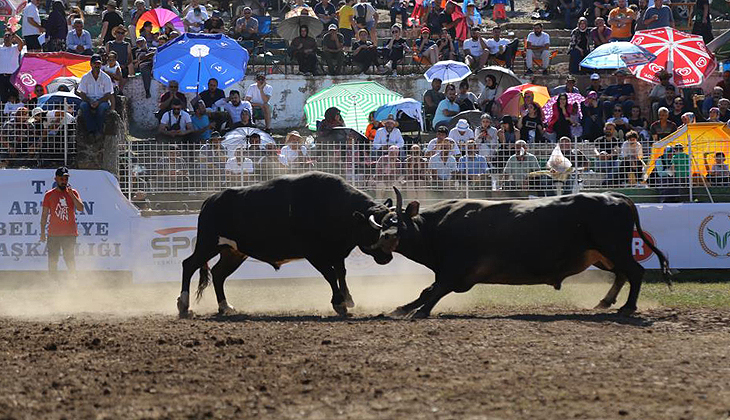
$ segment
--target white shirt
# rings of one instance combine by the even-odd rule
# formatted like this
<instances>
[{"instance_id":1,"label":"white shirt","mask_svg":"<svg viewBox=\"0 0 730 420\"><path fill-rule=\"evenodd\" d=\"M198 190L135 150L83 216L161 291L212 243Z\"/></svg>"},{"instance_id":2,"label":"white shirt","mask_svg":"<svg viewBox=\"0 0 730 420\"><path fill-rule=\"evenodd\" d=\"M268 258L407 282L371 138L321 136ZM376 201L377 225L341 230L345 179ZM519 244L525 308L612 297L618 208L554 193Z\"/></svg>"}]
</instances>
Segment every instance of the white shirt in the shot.
<instances>
[{"instance_id":1,"label":"white shirt","mask_svg":"<svg viewBox=\"0 0 730 420\"><path fill-rule=\"evenodd\" d=\"M24 106L24 103L20 102L16 103L13 103L9 101L5 103L4 109L3 111L5 115L10 115L14 114L17 109Z\"/></svg>"},{"instance_id":2,"label":"white shirt","mask_svg":"<svg viewBox=\"0 0 730 420\"><path fill-rule=\"evenodd\" d=\"M300 156L307 156L307 150L305 146L300 146L297 148L293 148L286 144L281 150L279 157L280 162L284 165L288 166L296 160Z\"/></svg>"},{"instance_id":3,"label":"white shirt","mask_svg":"<svg viewBox=\"0 0 730 420\"><path fill-rule=\"evenodd\" d=\"M163 115L161 119L161 124L166 125L170 128L178 122L178 117L174 116L172 109ZM181 109L179 118L180 124L180 129L185 131L187 124L192 124L190 114Z\"/></svg>"},{"instance_id":4,"label":"white shirt","mask_svg":"<svg viewBox=\"0 0 730 420\"><path fill-rule=\"evenodd\" d=\"M121 67L118 62L117 62L114 68L111 68L108 64L104 64L101 68L102 71L108 74L110 73L112 74L116 74L117 70L118 69L121 73ZM114 85L118 87L118 82L112 79Z\"/></svg>"},{"instance_id":5,"label":"white shirt","mask_svg":"<svg viewBox=\"0 0 730 420\"><path fill-rule=\"evenodd\" d=\"M463 51L469 50L471 56L475 57L479 57L483 54L484 50L482 46L482 39L478 38L475 42L471 37L463 42Z\"/></svg>"},{"instance_id":6,"label":"white shirt","mask_svg":"<svg viewBox=\"0 0 730 420\"><path fill-rule=\"evenodd\" d=\"M0 47L0 74L12 74L17 70L19 66L19 62L20 52L17 44L13 44L9 47L5 47L3 43Z\"/></svg>"},{"instance_id":7,"label":"white shirt","mask_svg":"<svg viewBox=\"0 0 730 420\"><path fill-rule=\"evenodd\" d=\"M481 133L485 130L480 125L475 131L475 141L479 144L480 150L479 154L483 155L488 159L492 158L496 153L499 147L499 142L497 134L497 129L491 126L486 129L485 137L481 137Z\"/></svg>"},{"instance_id":8,"label":"white shirt","mask_svg":"<svg viewBox=\"0 0 730 420\"><path fill-rule=\"evenodd\" d=\"M194 11L195 10L191 8L186 15L184 19L188 24L190 28L191 32L199 32L203 30L203 24L208 18L207 13L204 6L199 6L201 9L201 15L195 15Z\"/></svg>"},{"instance_id":9,"label":"white shirt","mask_svg":"<svg viewBox=\"0 0 730 420\"><path fill-rule=\"evenodd\" d=\"M491 38L487 40L487 47L489 51L490 54L499 54L499 48L500 46L504 46L506 48L510 41L506 39L500 38L500 40L496 41L492 38Z\"/></svg>"},{"instance_id":10,"label":"white shirt","mask_svg":"<svg viewBox=\"0 0 730 420\"><path fill-rule=\"evenodd\" d=\"M235 106L231 103L227 101L227 98L222 98L216 102L213 106L224 108L229 114L233 124L237 123L241 121L241 114L244 109L248 109L249 113L253 116L253 111L250 102L246 101L241 101L238 106Z\"/></svg>"},{"instance_id":11,"label":"white shirt","mask_svg":"<svg viewBox=\"0 0 730 420\"><path fill-rule=\"evenodd\" d=\"M535 35L534 31L528 34L527 38L527 42L531 43L532 46L539 47L550 44L550 37L546 32L542 32L539 36Z\"/></svg>"},{"instance_id":12,"label":"white shirt","mask_svg":"<svg viewBox=\"0 0 730 420\"><path fill-rule=\"evenodd\" d=\"M256 83L253 83L248 87L244 96L245 98L251 97L250 102L253 104L262 104L269 101L264 101L261 95L261 93ZM273 88L270 84L266 84L263 90L265 95L271 96L273 92Z\"/></svg>"},{"instance_id":13,"label":"white shirt","mask_svg":"<svg viewBox=\"0 0 730 420\"><path fill-rule=\"evenodd\" d=\"M91 100L95 101L100 99L108 93L113 93L113 84L111 78L101 70L97 79L94 78L92 71L90 71L82 77L78 86L77 90L86 94Z\"/></svg>"},{"instance_id":14,"label":"white shirt","mask_svg":"<svg viewBox=\"0 0 730 420\"><path fill-rule=\"evenodd\" d=\"M466 143L466 141L470 140L475 139L475 134L473 130L469 128L462 133L459 129L455 127L455 128L451 129L449 133L448 137L455 141L458 144L462 144Z\"/></svg>"},{"instance_id":15,"label":"white shirt","mask_svg":"<svg viewBox=\"0 0 730 420\"><path fill-rule=\"evenodd\" d=\"M23 36L37 35L41 33L39 29L29 23L28 19L31 18L39 25L41 24L41 21L38 9L34 4L29 1L23 11L22 24L22 32Z\"/></svg>"},{"instance_id":16,"label":"white shirt","mask_svg":"<svg viewBox=\"0 0 730 420\"><path fill-rule=\"evenodd\" d=\"M459 155L461 154L458 146L454 140L448 137L445 139L450 140L453 146L452 149L449 154L450 156ZM433 138L428 144L426 148L425 152L435 151L436 145L438 141L438 138Z\"/></svg>"},{"instance_id":17,"label":"white shirt","mask_svg":"<svg viewBox=\"0 0 730 420\"><path fill-rule=\"evenodd\" d=\"M450 154L445 162L441 159L440 153L436 153L430 158L429 163L429 169L436 171L437 177L442 180L447 180L451 179L451 174L457 171L457 163L455 158Z\"/></svg>"},{"instance_id":18,"label":"white shirt","mask_svg":"<svg viewBox=\"0 0 730 420\"><path fill-rule=\"evenodd\" d=\"M236 157L228 158L225 169L229 172L240 175L242 171L246 174L250 174L254 172L254 166L252 160L244 157L240 165Z\"/></svg>"},{"instance_id":19,"label":"white shirt","mask_svg":"<svg viewBox=\"0 0 730 420\"><path fill-rule=\"evenodd\" d=\"M380 127L376 132L373 142L373 149L378 150L384 147L386 150L389 146L393 145L398 146L401 150L404 145L404 140L400 131L397 127L393 129L390 133L388 133L386 127Z\"/></svg>"}]
</instances>

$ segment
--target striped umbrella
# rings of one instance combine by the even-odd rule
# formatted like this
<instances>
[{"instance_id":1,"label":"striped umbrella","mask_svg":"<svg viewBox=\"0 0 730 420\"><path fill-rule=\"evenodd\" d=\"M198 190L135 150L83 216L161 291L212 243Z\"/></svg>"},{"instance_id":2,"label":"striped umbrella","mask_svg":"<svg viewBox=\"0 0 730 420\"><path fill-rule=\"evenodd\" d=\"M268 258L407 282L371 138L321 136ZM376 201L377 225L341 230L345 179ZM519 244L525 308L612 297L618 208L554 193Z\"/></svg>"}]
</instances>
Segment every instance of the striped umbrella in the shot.
<instances>
[{"instance_id":1,"label":"striped umbrella","mask_svg":"<svg viewBox=\"0 0 730 420\"><path fill-rule=\"evenodd\" d=\"M339 108L346 127L352 128L363 134L367 126L369 113L381 106L402 98L400 94L389 90L378 83L370 81L358 81L333 85L313 95L306 102L304 108L309 130L316 130L316 122L324 119L325 111L332 107Z\"/></svg>"}]
</instances>

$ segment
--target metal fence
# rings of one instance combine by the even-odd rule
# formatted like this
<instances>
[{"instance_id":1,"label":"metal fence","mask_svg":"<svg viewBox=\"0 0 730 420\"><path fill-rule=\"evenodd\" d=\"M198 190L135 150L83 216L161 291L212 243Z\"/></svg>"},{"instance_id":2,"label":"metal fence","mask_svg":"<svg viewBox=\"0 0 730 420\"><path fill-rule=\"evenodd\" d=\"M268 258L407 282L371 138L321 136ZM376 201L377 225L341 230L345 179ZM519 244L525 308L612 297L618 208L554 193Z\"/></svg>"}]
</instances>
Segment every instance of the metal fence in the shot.
<instances>
[{"instance_id":1,"label":"metal fence","mask_svg":"<svg viewBox=\"0 0 730 420\"><path fill-rule=\"evenodd\" d=\"M588 190L634 189L633 195L648 195L679 199L691 199L692 187L710 191L711 187L730 187L730 175L722 147L692 152L680 144L661 149L661 153L638 143L617 141L607 153L604 146L588 142L558 146L548 143L534 144L519 148L514 145L459 144L448 140L412 142L401 147L375 149L371 143L356 143L352 141L333 143L312 142L250 146L245 143L236 145L142 141L121 145L120 154L121 182L124 193L211 193L227 187L246 186L281 175L316 170L340 175L359 189L377 193L382 190L387 194L395 185L406 191L430 193L449 192L455 197L522 197L560 194Z\"/></svg>"},{"instance_id":2,"label":"metal fence","mask_svg":"<svg viewBox=\"0 0 730 420\"><path fill-rule=\"evenodd\" d=\"M0 103L0 167L52 167L62 165L74 165L76 154L76 111L73 104L44 104L39 107L34 104L12 103Z\"/></svg>"}]
</instances>

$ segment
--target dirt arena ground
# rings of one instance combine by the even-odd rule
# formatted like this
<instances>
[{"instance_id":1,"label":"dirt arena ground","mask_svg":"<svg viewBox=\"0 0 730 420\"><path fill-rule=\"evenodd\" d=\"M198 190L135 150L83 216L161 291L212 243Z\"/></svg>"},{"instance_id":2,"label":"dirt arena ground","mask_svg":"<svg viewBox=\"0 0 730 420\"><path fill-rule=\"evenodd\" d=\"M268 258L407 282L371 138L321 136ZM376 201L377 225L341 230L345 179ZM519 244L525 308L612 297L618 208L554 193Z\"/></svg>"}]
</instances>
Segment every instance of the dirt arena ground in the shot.
<instances>
[{"instance_id":1,"label":"dirt arena ground","mask_svg":"<svg viewBox=\"0 0 730 420\"><path fill-rule=\"evenodd\" d=\"M224 318L213 315L215 307L212 291L194 309L199 313L192 319L178 320L173 310L178 285L131 286L119 288L67 287L0 290L0 419L195 419L220 418L303 419L595 419L699 419L722 420L730 418L730 311L726 308L670 307L651 300L651 290L665 287L651 284L640 301L640 313L630 319L590 309L608 288L607 284L567 284L559 293L547 287L484 286L465 295L451 296L437 306L431 320L393 320L378 314L414 297L427 280L396 285L355 282L351 288L358 305L352 318L345 320L332 316L326 282L228 283L229 299L243 314Z\"/></svg>"}]
</instances>

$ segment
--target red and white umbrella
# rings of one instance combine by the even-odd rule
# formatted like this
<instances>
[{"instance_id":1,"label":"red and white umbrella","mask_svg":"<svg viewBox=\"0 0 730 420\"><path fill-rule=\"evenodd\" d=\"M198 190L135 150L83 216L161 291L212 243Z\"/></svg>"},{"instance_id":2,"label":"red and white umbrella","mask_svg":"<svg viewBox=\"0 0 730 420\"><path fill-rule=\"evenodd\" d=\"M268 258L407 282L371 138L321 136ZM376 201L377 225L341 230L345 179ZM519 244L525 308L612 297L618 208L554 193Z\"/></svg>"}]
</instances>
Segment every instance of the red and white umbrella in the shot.
<instances>
[{"instance_id":1,"label":"red and white umbrella","mask_svg":"<svg viewBox=\"0 0 730 420\"><path fill-rule=\"evenodd\" d=\"M637 31L630 42L643 47L658 57L655 60L647 64L630 68L631 72L638 78L654 84L660 83L657 73L667 71L671 76L671 83L678 87L685 87L701 85L704 81L716 68L716 63L713 55L707 48L701 36L689 34L667 27Z\"/></svg>"}]
</instances>

